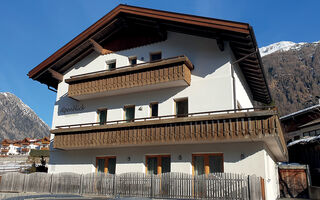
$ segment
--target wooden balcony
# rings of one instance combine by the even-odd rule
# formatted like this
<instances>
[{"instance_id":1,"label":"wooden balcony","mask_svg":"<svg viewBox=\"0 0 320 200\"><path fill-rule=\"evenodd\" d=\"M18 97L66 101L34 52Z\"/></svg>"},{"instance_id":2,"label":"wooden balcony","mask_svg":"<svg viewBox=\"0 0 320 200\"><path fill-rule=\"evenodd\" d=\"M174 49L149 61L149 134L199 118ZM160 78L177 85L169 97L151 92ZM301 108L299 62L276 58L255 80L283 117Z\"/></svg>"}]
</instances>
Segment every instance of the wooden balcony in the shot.
<instances>
[{"instance_id":1,"label":"wooden balcony","mask_svg":"<svg viewBox=\"0 0 320 200\"><path fill-rule=\"evenodd\" d=\"M10 150L8 149L1 149L2 154L3 153L6 153Z\"/></svg>"},{"instance_id":2,"label":"wooden balcony","mask_svg":"<svg viewBox=\"0 0 320 200\"><path fill-rule=\"evenodd\" d=\"M97 125L96 123L82 124L60 127L50 131L55 134L54 143L54 148L69 150L74 149L86 149L128 146L160 145L177 144L210 143L221 142L234 142L257 141L265 142L278 158L280 160L286 160L287 154L287 150L282 131L276 111L272 110L252 111L247 112L231 110L229 111L199 113L189 114L188 117L164 116L156 118L147 118L135 119L135 121L126 123L122 120L118 121L108 122L104 125Z\"/></svg>"},{"instance_id":3,"label":"wooden balcony","mask_svg":"<svg viewBox=\"0 0 320 200\"><path fill-rule=\"evenodd\" d=\"M68 96L80 100L105 96L117 95L121 94L165 88L173 87L188 86L191 84L191 70L193 69L193 65L187 57L183 56L171 58L161 60L118 68L112 71L106 70L98 72L80 75L71 77L65 80L69 85Z\"/></svg>"}]
</instances>

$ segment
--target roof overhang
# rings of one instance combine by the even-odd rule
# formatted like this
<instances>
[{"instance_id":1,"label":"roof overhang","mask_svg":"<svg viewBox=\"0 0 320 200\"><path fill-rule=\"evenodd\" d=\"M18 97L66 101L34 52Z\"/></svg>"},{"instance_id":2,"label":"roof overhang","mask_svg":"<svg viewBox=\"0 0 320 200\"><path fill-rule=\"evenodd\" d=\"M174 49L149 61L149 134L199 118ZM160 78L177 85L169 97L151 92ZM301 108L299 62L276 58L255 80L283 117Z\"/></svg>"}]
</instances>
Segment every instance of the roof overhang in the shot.
<instances>
[{"instance_id":1,"label":"roof overhang","mask_svg":"<svg viewBox=\"0 0 320 200\"><path fill-rule=\"evenodd\" d=\"M220 50L223 50L223 41L228 41L236 59L240 61L238 63L244 75L251 90L254 100L268 104L271 102L271 97L266 80L254 33L252 28L249 24L245 23L216 19L156 10L124 5L119 5L87 29L57 51L30 71L27 75L31 78L56 89L58 84L62 80L56 77L64 73L76 63L94 51L97 45L105 46L106 45L110 47L109 52L119 51L128 48L133 48L132 44L126 47L113 44L105 44L117 34L123 30L127 30L132 24L152 30L151 32L157 34L157 37L150 38L146 37L145 43L150 43L156 41L165 40L167 31L177 32L216 39ZM95 44L91 43L95 40Z\"/></svg>"}]
</instances>

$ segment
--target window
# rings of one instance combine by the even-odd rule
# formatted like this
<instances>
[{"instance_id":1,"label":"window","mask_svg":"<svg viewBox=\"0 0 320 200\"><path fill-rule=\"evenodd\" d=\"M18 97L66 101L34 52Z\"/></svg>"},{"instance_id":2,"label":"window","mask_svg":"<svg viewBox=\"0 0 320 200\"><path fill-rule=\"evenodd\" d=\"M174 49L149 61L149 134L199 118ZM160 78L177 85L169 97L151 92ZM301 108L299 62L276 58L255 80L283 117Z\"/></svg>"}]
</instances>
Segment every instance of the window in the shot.
<instances>
[{"instance_id":1,"label":"window","mask_svg":"<svg viewBox=\"0 0 320 200\"><path fill-rule=\"evenodd\" d=\"M130 57L129 60L130 65L136 65L137 63L137 57Z\"/></svg>"},{"instance_id":2,"label":"window","mask_svg":"<svg viewBox=\"0 0 320 200\"><path fill-rule=\"evenodd\" d=\"M115 69L116 67L116 60L110 60L112 61L107 61L107 69L110 70L110 71Z\"/></svg>"},{"instance_id":3,"label":"window","mask_svg":"<svg viewBox=\"0 0 320 200\"><path fill-rule=\"evenodd\" d=\"M153 155L151 156L146 156L146 173L149 174L157 174L166 173L171 171L171 159L169 155Z\"/></svg>"},{"instance_id":4,"label":"window","mask_svg":"<svg viewBox=\"0 0 320 200\"><path fill-rule=\"evenodd\" d=\"M152 61L161 60L162 56L162 53L160 52L153 52L155 53L150 53L150 61Z\"/></svg>"},{"instance_id":5,"label":"window","mask_svg":"<svg viewBox=\"0 0 320 200\"><path fill-rule=\"evenodd\" d=\"M316 131L310 131L310 136L316 136Z\"/></svg>"},{"instance_id":6,"label":"window","mask_svg":"<svg viewBox=\"0 0 320 200\"><path fill-rule=\"evenodd\" d=\"M175 109L176 107L176 116L179 117L184 117L188 115L188 99L186 98L183 99L175 100L176 105Z\"/></svg>"},{"instance_id":7,"label":"window","mask_svg":"<svg viewBox=\"0 0 320 200\"><path fill-rule=\"evenodd\" d=\"M96 171L102 173L115 174L116 164L116 157L114 156L110 156L112 157L97 157L96 160Z\"/></svg>"},{"instance_id":8,"label":"window","mask_svg":"<svg viewBox=\"0 0 320 200\"><path fill-rule=\"evenodd\" d=\"M151 103L150 105L151 113L151 117L158 117L158 103Z\"/></svg>"},{"instance_id":9,"label":"window","mask_svg":"<svg viewBox=\"0 0 320 200\"><path fill-rule=\"evenodd\" d=\"M294 141L297 140L301 139L300 138L299 134L298 136L294 136Z\"/></svg>"},{"instance_id":10,"label":"window","mask_svg":"<svg viewBox=\"0 0 320 200\"><path fill-rule=\"evenodd\" d=\"M212 154L193 154L192 156L192 160L193 174L195 175L199 175L212 173L219 172L223 172L223 154L221 153L216 153Z\"/></svg>"},{"instance_id":11,"label":"window","mask_svg":"<svg viewBox=\"0 0 320 200\"><path fill-rule=\"evenodd\" d=\"M107 109L100 109L97 111L100 125L102 125L106 123L107 119Z\"/></svg>"},{"instance_id":12,"label":"window","mask_svg":"<svg viewBox=\"0 0 320 200\"><path fill-rule=\"evenodd\" d=\"M127 122L131 122L134 121L135 115L135 106L133 105L129 105L131 106L126 106L124 107L125 115L125 119Z\"/></svg>"}]
</instances>

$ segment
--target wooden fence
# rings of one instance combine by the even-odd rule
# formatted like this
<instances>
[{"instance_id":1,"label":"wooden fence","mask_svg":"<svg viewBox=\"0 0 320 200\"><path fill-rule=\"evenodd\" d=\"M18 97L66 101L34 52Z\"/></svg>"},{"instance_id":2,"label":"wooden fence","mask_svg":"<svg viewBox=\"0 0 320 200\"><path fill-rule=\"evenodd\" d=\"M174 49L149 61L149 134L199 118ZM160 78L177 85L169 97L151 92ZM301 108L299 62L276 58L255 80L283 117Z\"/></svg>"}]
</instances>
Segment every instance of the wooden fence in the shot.
<instances>
[{"instance_id":1,"label":"wooden fence","mask_svg":"<svg viewBox=\"0 0 320 200\"><path fill-rule=\"evenodd\" d=\"M279 165L279 177L280 193L280 197L287 198L309 198L309 192L308 190L311 184L310 185L309 171L307 165Z\"/></svg>"},{"instance_id":2,"label":"wooden fence","mask_svg":"<svg viewBox=\"0 0 320 200\"><path fill-rule=\"evenodd\" d=\"M50 174L37 172L32 174L10 173L4 174L1 179L0 186L0 191L13 192L26 192L49 193L77 194L84 195L96 195L114 197L138 197L161 198L190 199L200 199L204 198L211 199L262 199L262 195L261 180L259 177L227 173L215 173L207 175L193 176L189 174L172 172L159 175L148 175L141 173L127 173L118 175L100 174L82 174L68 173Z\"/></svg>"}]
</instances>

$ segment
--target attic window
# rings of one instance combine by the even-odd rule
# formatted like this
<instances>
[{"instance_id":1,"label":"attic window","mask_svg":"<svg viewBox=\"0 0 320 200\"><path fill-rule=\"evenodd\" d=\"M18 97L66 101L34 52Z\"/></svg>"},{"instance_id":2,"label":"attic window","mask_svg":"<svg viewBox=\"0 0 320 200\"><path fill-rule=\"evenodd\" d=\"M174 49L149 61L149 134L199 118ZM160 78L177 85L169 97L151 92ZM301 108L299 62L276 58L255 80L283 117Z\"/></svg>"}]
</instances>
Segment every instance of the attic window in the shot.
<instances>
[{"instance_id":1,"label":"attic window","mask_svg":"<svg viewBox=\"0 0 320 200\"><path fill-rule=\"evenodd\" d=\"M162 53L160 52L153 52L155 53L150 53L150 61L152 61L161 60L162 58Z\"/></svg>"},{"instance_id":2,"label":"attic window","mask_svg":"<svg viewBox=\"0 0 320 200\"><path fill-rule=\"evenodd\" d=\"M115 69L116 67L116 60L113 60L105 62L107 63L107 69L110 70L110 71Z\"/></svg>"},{"instance_id":3,"label":"attic window","mask_svg":"<svg viewBox=\"0 0 320 200\"><path fill-rule=\"evenodd\" d=\"M136 65L137 63L137 57L129 57L129 61L130 65Z\"/></svg>"}]
</instances>

